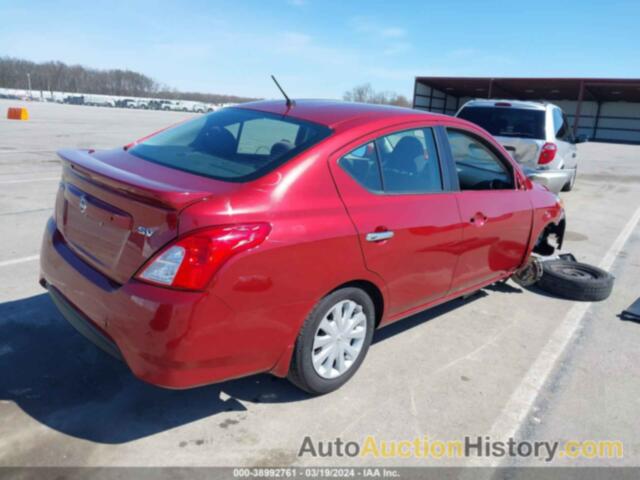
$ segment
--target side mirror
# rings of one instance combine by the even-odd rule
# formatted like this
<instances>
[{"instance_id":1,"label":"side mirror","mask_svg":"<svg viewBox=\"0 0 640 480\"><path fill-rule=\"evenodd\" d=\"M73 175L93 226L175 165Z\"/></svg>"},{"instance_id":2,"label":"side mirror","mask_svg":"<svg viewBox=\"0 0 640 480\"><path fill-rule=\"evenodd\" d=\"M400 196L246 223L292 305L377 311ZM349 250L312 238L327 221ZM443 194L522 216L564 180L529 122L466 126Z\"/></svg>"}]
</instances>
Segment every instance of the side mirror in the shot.
<instances>
[{"instance_id":1,"label":"side mirror","mask_svg":"<svg viewBox=\"0 0 640 480\"><path fill-rule=\"evenodd\" d=\"M587 135L583 134L577 135L574 141L575 144L584 143L588 142L589 139Z\"/></svg>"},{"instance_id":2,"label":"side mirror","mask_svg":"<svg viewBox=\"0 0 640 480\"><path fill-rule=\"evenodd\" d=\"M533 180L532 176L537 172L535 170L528 167L522 167L522 171L524 174L524 178L519 176L519 189L529 190L533 188Z\"/></svg>"}]
</instances>

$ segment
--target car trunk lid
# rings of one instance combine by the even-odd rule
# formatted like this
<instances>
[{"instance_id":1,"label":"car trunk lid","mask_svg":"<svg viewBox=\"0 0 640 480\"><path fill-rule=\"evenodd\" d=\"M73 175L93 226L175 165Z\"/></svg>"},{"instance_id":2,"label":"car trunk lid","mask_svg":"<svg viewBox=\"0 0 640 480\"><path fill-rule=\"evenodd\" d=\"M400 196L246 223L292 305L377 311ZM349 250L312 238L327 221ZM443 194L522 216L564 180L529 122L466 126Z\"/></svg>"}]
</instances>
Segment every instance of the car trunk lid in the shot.
<instances>
[{"instance_id":1,"label":"car trunk lid","mask_svg":"<svg viewBox=\"0 0 640 480\"><path fill-rule=\"evenodd\" d=\"M124 149L96 153L92 151L64 150L58 152L63 164L61 187L55 213L58 228L69 245L83 260L120 285L130 279L146 260L166 244L178 236L178 217L181 210L190 205L214 195L227 195L235 185L156 165L128 154Z\"/></svg>"}]
</instances>

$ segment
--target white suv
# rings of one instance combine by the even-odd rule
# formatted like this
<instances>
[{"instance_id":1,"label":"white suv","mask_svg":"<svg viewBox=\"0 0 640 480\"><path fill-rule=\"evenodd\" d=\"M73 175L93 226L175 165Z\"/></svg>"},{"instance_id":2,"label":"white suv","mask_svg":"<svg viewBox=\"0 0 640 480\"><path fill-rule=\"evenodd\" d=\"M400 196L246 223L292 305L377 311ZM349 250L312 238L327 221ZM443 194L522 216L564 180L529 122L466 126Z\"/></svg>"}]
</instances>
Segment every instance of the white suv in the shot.
<instances>
[{"instance_id":1,"label":"white suv","mask_svg":"<svg viewBox=\"0 0 640 480\"><path fill-rule=\"evenodd\" d=\"M519 164L529 171L529 177L536 181L545 185L553 192L569 191L573 188L577 173L577 153L576 144L587 140L583 137L574 138L565 113L557 106L552 104L527 101L477 99L469 101L457 112L456 116L472 122L485 129L497 139Z\"/></svg>"}]
</instances>

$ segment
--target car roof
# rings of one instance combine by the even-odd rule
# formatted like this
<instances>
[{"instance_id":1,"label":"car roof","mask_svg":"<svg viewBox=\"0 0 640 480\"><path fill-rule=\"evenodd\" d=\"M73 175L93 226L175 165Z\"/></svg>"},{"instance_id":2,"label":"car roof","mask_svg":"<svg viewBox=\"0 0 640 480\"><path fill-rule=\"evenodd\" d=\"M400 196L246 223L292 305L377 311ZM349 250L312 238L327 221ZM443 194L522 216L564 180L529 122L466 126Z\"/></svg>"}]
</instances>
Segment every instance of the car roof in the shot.
<instances>
[{"instance_id":1,"label":"car roof","mask_svg":"<svg viewBox=\"0 0 640 480\"><path fill-rule=\"evenodd\" d=\"M423 120L431 118L442 118L444 115L401 107L385 105L360 103L331 100L304 100L295 100L293 106L287 107L285 100L274 100L245 103L234 107L256 110L283 115L324 125L336 130L346 128L365 123L383 120L388 120L390 124L402 121Z\"/></svg>"},{"instance_id":2,"label":"car roof","mask_svg":"<svg viewBox=\"0 0 640 480\"><path fill-rule=\"evenodd\" d=\"M547 102L525 101L506 99L473 99L465 103L462 107L496 107L496 103L509 103L513 108L530 109L545 111L548 107L558 107L555 105ZM497 106L501 108L503 107Z\"/></svg>"}]
</instances>

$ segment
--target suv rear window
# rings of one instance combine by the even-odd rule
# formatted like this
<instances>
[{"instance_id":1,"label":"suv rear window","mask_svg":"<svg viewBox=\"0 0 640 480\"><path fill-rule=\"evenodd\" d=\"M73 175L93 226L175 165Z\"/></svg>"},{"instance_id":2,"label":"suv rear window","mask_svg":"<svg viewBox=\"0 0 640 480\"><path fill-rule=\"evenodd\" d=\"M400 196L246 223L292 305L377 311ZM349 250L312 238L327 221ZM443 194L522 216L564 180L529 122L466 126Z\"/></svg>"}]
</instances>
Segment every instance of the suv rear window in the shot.
<instances>
[{"instance_id":1,"label":"suv rear window","mask_svg":"<svg viewBox=\"0 0 640 480\"><path fill-rule=\"evenodd\" d=\"M544 128L545 111L539 110L527 109L508 107L465 107L459 112L458 117L469 121L483 128L494 136L519 137L538 139L545 139Z\"/></svg>"},{"instance_id":2,"label":"suv rear window","mask_svg":"<svg viewBox=\"0 0 640 480\"><path fill-rule=\"evenodd\" d=\"M189 121L155 135L131 148L129 152L137 157L162 165L200 175L227 181L242 182L260 177L330 135L331 131L328 127L274 114L239 108L227 108Z\"/></svg>"}]
</instances>

